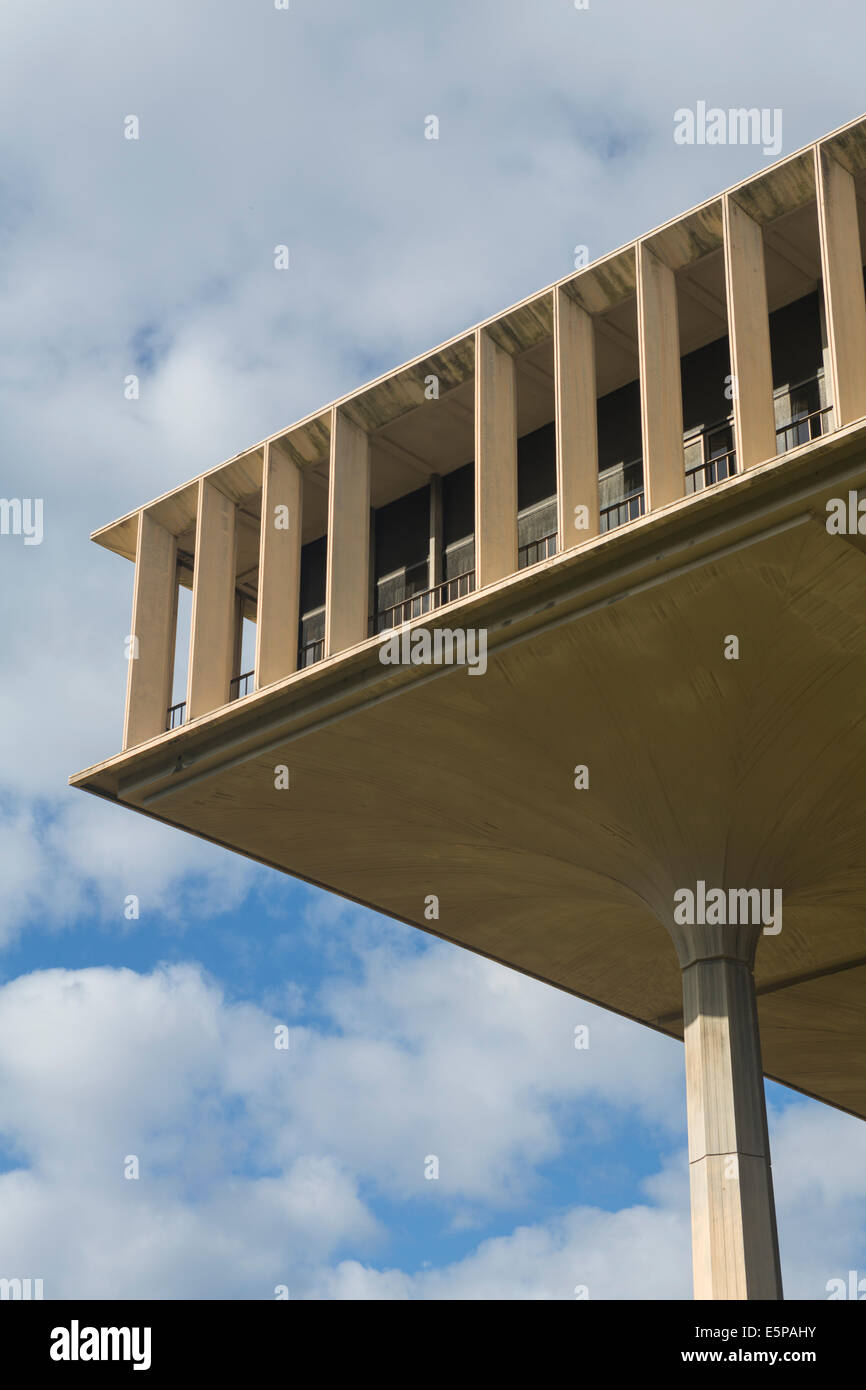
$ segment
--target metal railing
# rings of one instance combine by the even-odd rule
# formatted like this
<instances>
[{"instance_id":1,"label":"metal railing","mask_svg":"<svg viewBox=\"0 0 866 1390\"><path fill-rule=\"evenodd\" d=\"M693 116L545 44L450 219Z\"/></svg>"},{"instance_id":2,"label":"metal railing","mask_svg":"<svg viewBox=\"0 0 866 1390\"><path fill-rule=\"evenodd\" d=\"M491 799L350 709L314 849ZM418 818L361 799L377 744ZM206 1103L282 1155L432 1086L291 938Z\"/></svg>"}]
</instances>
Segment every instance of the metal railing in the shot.
<instances>
[{"instance_id":1,"label":"metal railing","mask_svg":"<svg viewBox=\"0 0 866 1390\"><path fill-rule=\"evenodd\" d=\"M736 450L731 450L686 469L686 490L687 494L706 488L734 475L736 471ZM702 487L697 486L698 477L703 474Z\"/></svg>"},{"instance_id":2,"label":"metal railing","mask_svg":"<svg viewBox=\"0 0 866 1390\"><path fill-rule=\"evenodd\" d=\"M230 682L230 701L238 699L252 693L255 673L253 669L247 673L243 673L233 678Z\"/></svg>"},{"instance_id":3,"label":"metal railing","mask_svg":"<svg viewBox=\"0 0 866 1390\"><path fill-rule=\"evenodd\" d=\"M832 412L833 406L829 405L798 416L787 424L776 429L777 445L777 453L782 453L821 436L827 432L824 427L824 417Z\"/></svg>"},{"instance_id":4,"label":"metal railing","mask_svg":"<svg viewBox=\"0 0 866 1390\"><path fill-rule=\"evenodd\" d=\"M475 587L475 573L472 569L389 606L374 615L371 626L374 632L382 632L434 611L469 594ZM787 423L776 428L777 452L781 454L825 435L833 404L798 413ZM736 449L731 447L684 469L687 495L703 487L711 486L736 473ZM645 514L645 490L642 486L615 502L600 509L600 534L604 534ZM518 571L556 555L558 534L554 531L518 547ZM297 669L304 670L324 658L324 637L299 644ZM255 672L250 670L235 677L230 682L230 701L242 698L253 692ZM733 442L732 422L727 420L708 426L683 443L687 445L701 440L705 456L711 435L727 431ZM186 700L170 705L166 713L166 730L171 731L186 723ZM789 395L819 383L821 378L809 378L787 389Z\"/></svg>"},{"instance_id":5,"label":"metal railing","mask_svg":"<svg viewBox=\"0 0 866 1390\"><path fill-rule=\"evenodd\" d=\"M733 433L733 421L730 417L716 421L684 439L685 450L695 445L700 444L701 456L699 462L685 468L686 495L716 484L736 473L736 452ZM714 446L714 440L723 442L725 447Z\"/></svg>"},{"instance_id":6,"label":"metal railing","mask_svg":"<svg viewBox=\"0 0 866 1390\"><path fill-rule=\"evenodd\" d=\"M314 664L324 658L324 637L300 645L298 651L298 669L302 670Z\"/></svg>"},{"instance_id":7,"label":"metal railing","mask_svg":"<svg viewBox=\"0 0 866 1390\"><path fill-rule=\"evenodd\" d=\"M167 711L166 724L167 731L170 731L182 725L185 719L186 701L182 701L169 707Z\"/></svg>"},{"instance_id":8,"label":"metal railing","mask_svg":"<svg viewBox=\"0 0 866 1390\"><path fill-rule=\"evenodd\" d=\"M641 489L630 494L625 498L609 506L600 509L600 533L605 533L631 520L643 515L645 511L645 491Z\"/></svg>"},{"instance_id":9,"label":"metal railing","mask_svg":"<svg viewBox=\"0 0 866 1390\"><path fill-rule=\"evenodd\" d=\"M518 547L518 570L528 567L554 555L556 551L557 533L555 531L535 540Z\"/></svg>"},{"instance_id":10,"label":"metal railing","mask_svg":"<svg viewBox=\"0 0 866 1390\"><path fill-rule=\"evenodd\" d=\"M444 581L382 610L374 615L373 624L374 632L381 632L401 625L426 613L431 612L472 592L475 586L475 569Z\"/></svg>"}]
</instances>

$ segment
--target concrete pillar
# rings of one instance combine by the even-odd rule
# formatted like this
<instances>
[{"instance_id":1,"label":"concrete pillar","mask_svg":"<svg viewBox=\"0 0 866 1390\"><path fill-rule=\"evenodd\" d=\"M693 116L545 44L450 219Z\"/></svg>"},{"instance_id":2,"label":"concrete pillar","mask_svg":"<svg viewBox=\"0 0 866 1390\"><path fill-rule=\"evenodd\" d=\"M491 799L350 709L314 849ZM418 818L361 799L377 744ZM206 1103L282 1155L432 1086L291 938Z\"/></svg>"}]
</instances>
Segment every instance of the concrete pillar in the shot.
<instances>
[{"instance_id":1,"label":"concrete pillar","mask_svg":"<svg viewBox=\"0 0 866 1390\"><path fill-rule=\"evenodd\" d=\"M133 747L166 731L167 712L171 697L177 610L177 538L156 522L146 511L140 511L138 524L131 635L132 641L129 661L123 739L123 749Z\"/></svg>"},{"instance_id":2,"label":"concrete pillar","mask_svg":"<svg viewBox=\"0 0 866 1390\"><path fill-rule=\"evenodd\" d=\"M637 259L637 290L643 465L646 511L663 506L681 498L685 491L682 394L676 282L674 272L657 257L645 243L639 243Z\"/></svg>"},{"instance_id":3,"label":"concrete pillar","mask_svg":"<svg viewBox=\"0 0 866 1390\"><path fill-rule=\"evenodd\" d=\"M599 534L599 521L596 360L593 322L589 313L573 300L563 287L558 287L554 299L554 332L558 550L562 551ZM586 521L586 526L576 527L575 520ZM577 514L577 508L586 508L586 513Z\"/></svg>"},{"instance_id":4,"label":"concrete pillar","mask_svg":"<svg viewBox=\"0 0 866 1390\"><path fill-rule=\"evenodd\" d=\"M692 1228L694 1296L697 1300L775 1300L783 1298L753 970L760 927L690 925L670 928L682 968Z\"/></svg>"},{"instance_id":5,"label":"concrete pillar","mask_svg":"<svg viewBox=\"0 0 866 1390\"><path fill-rule=\"evenodd\" d=\"M370 448L368 436L336 407L332 413L327 551L325 656L331 656L367 639L370 571L370 510L371 488Z\"/></svg>"},{"instance_id":6,"label":"concrete pillar","mask_svg":"<svg viewBox=\"0 0 866 1390\"><path fill-rule=\"evenodd\" d=\"M256 622L255 683L256 690L287 677L297 669L302 528L303 479L300 467L272 442L265 449L259 558L258 596Z\"/></svg>"},{"instance_id":7,"label":"concrete pillar","mask_svg":"<svg viewBox=\"0 0 866 1390\"><path fill-rule=\"evenodd\" d=\"M475 564L477 589L517 572L517 405L515 360L494 341L486 329L477 329L476 334L475 418Z\"/></svg>"},{"instance_id":8,"label":"concrete pillar","mask_svg":"<svg viewBox=\"0 0 866 1390\"><path fill-rule=\"evenodd\" d=\"M866 416L866 307L856 191L853 175L840 164L824 146L816 149L816 182L824 296L828 330L831 378L828 384L837 428Z\"/></svg>"},{"instance_id":9,"label":"concrete pillar","mask_svg":"<svg viewBox=\"0 0 866 1390\"><path fill-rule=\"evenodd\" d=\"M773 458L777 455L767 293L762 228L727 194L723 200L724 243L731 369L735 387L733 399L738 472Z\"/></svg>"},{"instance_id":10,"label":"concrete pillar","mask_svg":"<svg viewBox=\"0 0 866 1390\"><path fill-rule=\"evenodd\" d=\"M236 532L236 509L234 503L205 478L200 478L194 563L190 653L187 702L187 719L194 719L228 703L235 648Z\"/></svg>"}]
</instances>

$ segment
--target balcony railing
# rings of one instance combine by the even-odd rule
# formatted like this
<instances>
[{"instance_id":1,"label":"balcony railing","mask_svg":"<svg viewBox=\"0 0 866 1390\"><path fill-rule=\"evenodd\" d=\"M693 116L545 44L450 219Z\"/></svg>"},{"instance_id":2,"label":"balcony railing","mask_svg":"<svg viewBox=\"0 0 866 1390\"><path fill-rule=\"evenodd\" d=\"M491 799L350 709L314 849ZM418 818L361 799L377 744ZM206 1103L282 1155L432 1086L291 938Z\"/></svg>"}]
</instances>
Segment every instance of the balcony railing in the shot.
<instances>
[{"instance_id":1,"label":"balcony railing","mask_svg":"<svg viewBox=\"0 0 866 1390\"><path fill-rule=\"evenodd\" d=\"M167 709L166 726L168 732L182 725L185 719L186 701L182 701L171 706Z\"/></svg>"},{"instance_id":2,"label":"balcony railing","mask_svg":"<svg viewBox=\"0 0 866 1390\"><path fill-rule=\"evenodd\" d=\"M382 610L374 616L374 631L378 633L401 625L467 595L475 588L475 569L444 581Z\"/></svg>"},{"instance_id":3,"label":"balcony railing","mask_svg":"<svg viewBox=\"0 0 866 1390\"><path fill-rule=\"evenodd\" d=\"M600 508L600 532L605 533L643 515L645 511L645 496L644 489L635 491L619 501L606 507Z\"/></svg>"},{"instance_id":4,"label":"balcony railing","mask_svg":"<svg viewBox=\"0 0 866 1390\"><path fill-rule=\"evenodd\" d=\"M733 437L733 425L731 419L724 419L707 426L684 441L686 456L685 479L685 490L687 495L713 485L733 475L736 471L736 453ZM699 455L697 463L689 463L690 450L693 457L696 451Z\"/></svg>"},{"instance_id":5,"label":"balcony railing","mask_svg":"<svg viewBox=\"0 0 866 1390\"><path fill-rule=\"evenodd\" d=\"M246 673L242 673L230 681L230 692L229 697L230 701L242 698L251 693L253 689L255 672L252 670Z\"/></svg>"},{"instance_id":6,"label":"balcony railing","mask_svg":"<svg viewBox=\"0 0 866 1390\"><path fill-rule=\"evenodd\" d=\"M787 424L776 429L777 443L777 453L781 454L821 436L826 432L825 419L833 410L832 404L799 416Z\"/></svg>"},{"instance_id":7,"label":"balcony railing","mask_svg":"<svg viewBox=\"0 0 866 1390\"><path fill-rule=\"evenodd\" d=\"M736 474L737 459L731 421L723 419L684 440L686 450L699 444L701 457L697 463L685 466L686 495L710 486ZM826 435L833 408L832 404L807 409L814 399L820 399L821 376L807 379L776 395L776 401L788 399L793 413L793 419L776 428L777 452L781 454ZM408 597L378 612L371 621L371 630L378 633L391 629L438 609L469 594L475 587L475 573L472 569ZM646 514L645 489L641 486L615 502L600 508L600 534L606 533ZM518 547L518 571L556 555L558 534L554 531ZM298 669L303 671L324 658L325 638L318 638L298 645ZM248 671L233 678L230 683L230 702L253 693L255 672ZM187 701L180 701L167 708L166 730L171 731L185 724ZM627 467L632 470L641 464L639 458Z\"/></svg>"},{"instance_id":8,"label":"balcony railing","mask_svg":"<svg viewBox=\"0 0 866 1390\"><path fill-rule=\"evenodd\" d=\"M557 533L554 531L538 539L518 547L518 570L528 567L554 555L556 551Z\"/></svg>"},{"instance_id":9,"label":"balcony railing","mask_svg":"<svg viewBox=\"0 0 866 1390\"><path fill-rule=\"evenodd\" d=\"M694 467L686 469L686 493L689 494L715 484L735 474L736 470L736 453L733 449L724 453L700 463Z\"/></svg>"},{"instance_id":10,"label":"balcony railing","mask_svg":"<svg viewBox=\"0 0 866 1390\"><path fill-rule=\"evenodd\" d=\"M324 637L300 644L298 652L298 669L303 670L324 658Z\"/></svg>"}]
</instances>

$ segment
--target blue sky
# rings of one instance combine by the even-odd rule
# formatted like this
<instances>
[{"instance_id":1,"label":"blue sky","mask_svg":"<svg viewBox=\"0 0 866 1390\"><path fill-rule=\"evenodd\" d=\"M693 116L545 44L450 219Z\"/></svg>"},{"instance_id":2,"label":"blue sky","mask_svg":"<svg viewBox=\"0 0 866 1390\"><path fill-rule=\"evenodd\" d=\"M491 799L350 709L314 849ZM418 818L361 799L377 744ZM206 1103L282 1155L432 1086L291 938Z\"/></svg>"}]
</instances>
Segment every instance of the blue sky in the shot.
<instances>
[{"instance_id":1,"label":"blue sky","mask_svg":"<svg viewBox=\"0 0 866 1390\"><path fill-rule=\"evenodd\" d=\"M245 0L73 3L58 7L8 3L0 14L0 46L11 57L0 94L0 407L4 495L44 498L46 535L40 547L0 537L2 632L0 815L0 1277L43 1277L46 1296L271 1298L278 1283L300 1298L572 1298L579 1284L595 1299L690 1296L682 1057L680 1045L442 943L67 788L67 775L119 749L133 567L89 544L90 531L570 271L576 244L599 256L764 166L760 148L674 144L674 110L697 103L782 109L784 154L863 112L861 4L731 0L721 12L675 1L595 0L582 12L566 0L418 4ZM821 1299L827 1279L866 1269L866 1126L773 1086L768 1089L786 1293ZM274 272L275 245L291 247L291 270ZM576 1025L590 1025L590 1049L573 1048ZM140 117L140 140L122 138L129 113ZM124 378L140 375L139 400L124 399ZM440 140L423 139L428 114L440 117ZM272 1046L277 1025L290 1027L289 1051ZM139 920L123 918L127 894L140 897ZM426 1156L439 1157L439 1179L424 1178ZM129 1154L139 1157L139 1179L122 1176Z\"/></svg>"}]
</instances>

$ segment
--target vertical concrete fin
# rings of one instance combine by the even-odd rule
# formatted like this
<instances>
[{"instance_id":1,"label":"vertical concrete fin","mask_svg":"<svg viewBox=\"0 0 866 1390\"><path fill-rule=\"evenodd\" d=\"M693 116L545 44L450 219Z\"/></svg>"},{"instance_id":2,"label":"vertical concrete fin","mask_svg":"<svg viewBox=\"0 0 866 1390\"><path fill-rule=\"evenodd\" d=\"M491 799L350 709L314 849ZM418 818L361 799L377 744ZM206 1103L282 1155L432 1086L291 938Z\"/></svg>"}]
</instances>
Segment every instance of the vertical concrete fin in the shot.
<instances>
[{"instance_id":1,"label":"vertical concrete fin","mask_svg":"<svg viewBox=\"0 0 866 1390\"><path fill-rule=\"evenodd\" d=\"M763 237L761 228L729 194L723 198L724 242L729 334L738 472L776 456L776 442L771 355Z\"/></svg>"},{"instance_id":2,"label":"vertical concrete fin","mask_svg":"<svg viewBox=\"0 0 866 1390\"><path fill-rule=\"evenodd\" d=\"M515 362L512 356L495 342L486 329L476 331L475 420L475 552L476 586L480 588L517 572L517 402Z\"/></svg>"},{"instance_id":3,"label":"vertical concrete fin","mask_svg":"<svg viewBox=\"0 0 866 1390\"><path fill-rule=\"evenodd\" d=\"M866 416L866 304L856 191L853 175L837 161L826 147L818 145L816 149L816 181L824 299L827 322L831 379L828 386L837 428Z\"/></svg>"},{"instance_id":4,"label":"vertical concrete fin","mask_svg":"<svg viewBox=\"0 0 866 1390\"><path fill-rule=\"evenodd\" d=\"M235 651L236 609L235 605L237 525L235 504L210 482L201 477L199 484L194 566L190 653L187 704L187 719L194 719L227 703Z\"/></svg>"},{"instance_id":5,"label":"vertical concrete fin","mask_svg":"<svg viewBox=\"0 0 866 1390\"><path fill-rule=\"evenodd\" d=\"M638 322L644 484L647 511L671 503L684 495L684 472L683 419L677 296L675 273L657 257L645 243L639 243L637 260Z\"/></svg>"},{"instance_id":6,"label":"vertical concrete fin","mask_svg":"<svg viewBox=\"0 0 866 1390\"><path fill-rule=\"evenodd\" d=\"M260 540L255 666L255 684L256 690L284 678L297 670L302 530L303 478L300 468L275 443L265 445Z\"/></svg>"},{"instance_id":7,"label":"vertical concrete fin","mask_svg":"<svg viewBox=\"0 0 866 1390\"><path fill-rule=\"evenodd\" d=\"M368 635L368 618L370 563L369 549L371 485L370 445L368 435L339 409L334 408L332 415L329 489L326 589L326 656L333 655L365 640Z\"/></svg>"},{"instance_id":8,"label":"vertical concrete fin","mask_svg":"<svg viewBox=\"0 0 866 1390\"><path fill-rule=\"evenodd\" d=\"M573 300L563 287L558 287L554 300L554 332L558 550L563 550L599 534L599 516L596 359L593 322L589 313Z\"/></svg>"},{"instance_id":9,"label":"vertical concrete fin","mask_svg":"<svg viewBox=\"0 0 866 1390\"><path fill-rule=\"evenodd\" d=\"M164 732L171 696L177 609L177 542L174 536L143 510L139 513L131 633L123 739L123 749L133 747Z\"/></svg>"}]
</instances>

